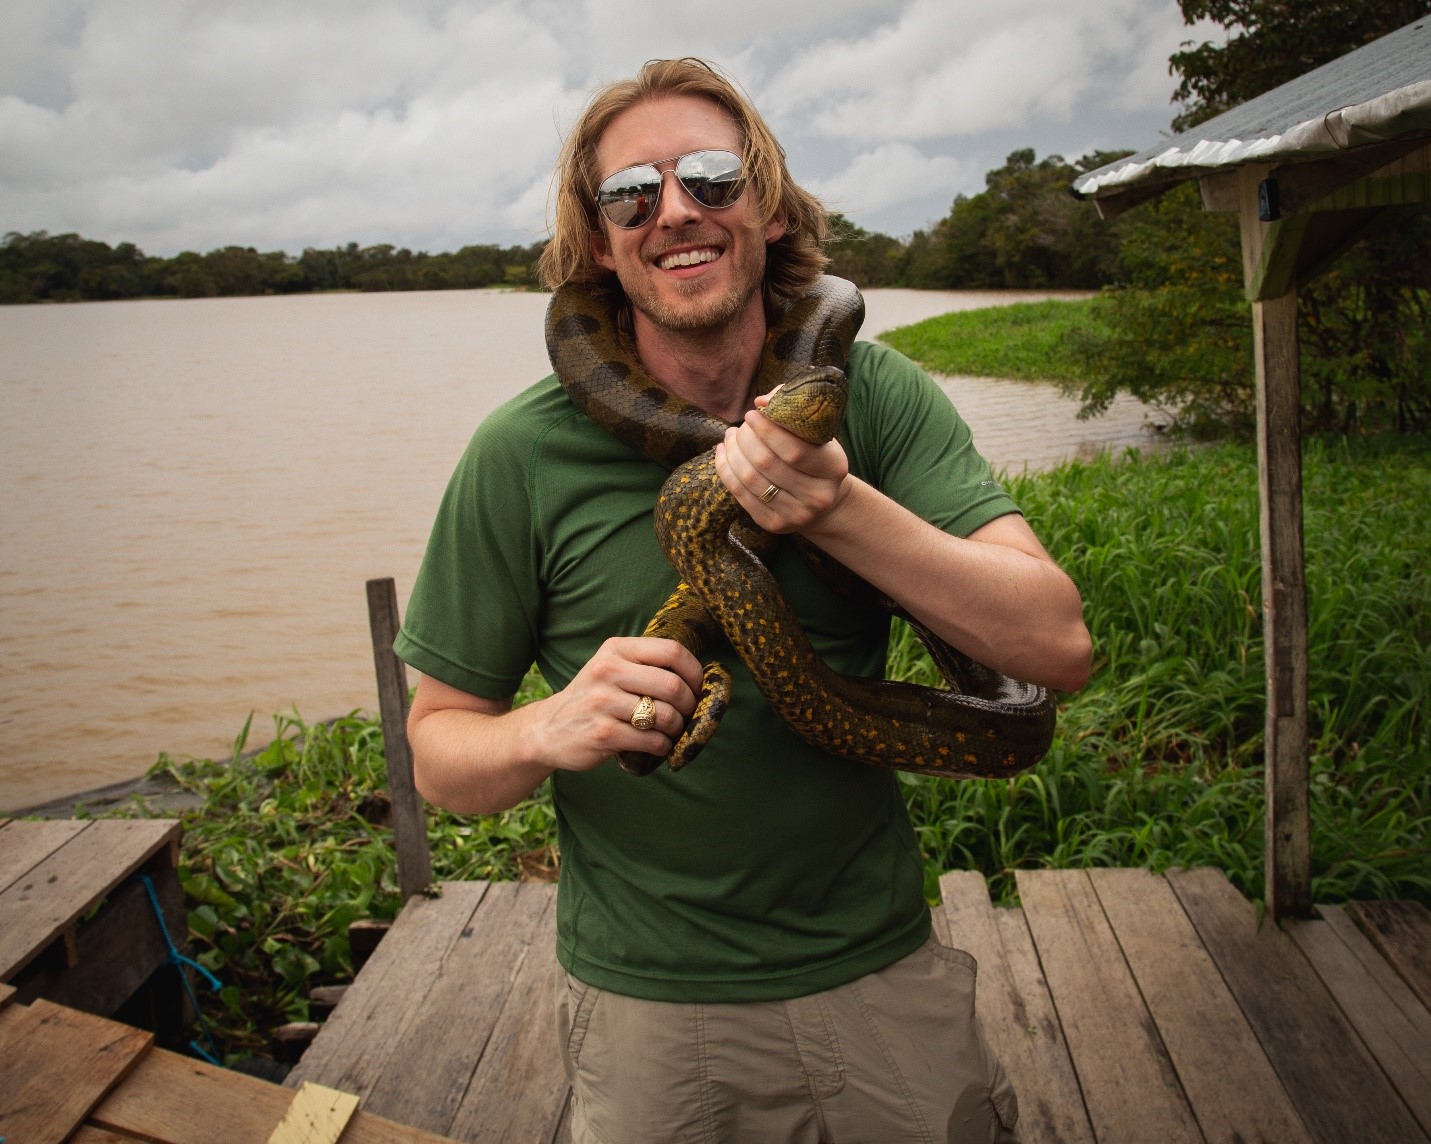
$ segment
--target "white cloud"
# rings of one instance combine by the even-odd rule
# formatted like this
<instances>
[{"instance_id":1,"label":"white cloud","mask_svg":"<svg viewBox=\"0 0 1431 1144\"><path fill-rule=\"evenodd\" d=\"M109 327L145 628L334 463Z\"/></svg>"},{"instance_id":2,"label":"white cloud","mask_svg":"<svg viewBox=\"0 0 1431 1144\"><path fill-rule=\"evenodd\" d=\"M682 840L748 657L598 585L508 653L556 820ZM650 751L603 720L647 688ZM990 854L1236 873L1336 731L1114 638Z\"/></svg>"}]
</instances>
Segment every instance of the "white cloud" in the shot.
<instances>
[{"instance_id":1,"label":"white cloud","mask_svg":"<svg viewBox=\"0 0 1431 1144\"><path fill-rule=\"evenodd\" d=\"M548 178L559 140L594 83L630 74L648 57L701 54L732 71L766 112L806 180L862 224L904 233L943 211L954 190L978 188L982 171L1017 145L1063 149L1089 138L1140 147L1169 117L1166 54L1196 31L1183 29L1173 0L835 0L790 2L675 0L656 9L648 0L262 0L220 4L205 0L10 0L0 8L0 230L70 230L164 254L237 242L266 249L383 241L436 250L478 241L529 243L544 230Z\"/></svg>"},{"instance_id":2,"label":"white cloud","mask_svg":"<svg viewBox=\"0 0 1431 1144\"><path fill-rule=\"evenodd\" d=\"M946 155L928 156L909 143L898 142L885 144L859 154L837 175L807 181L809 188L832 210L855 215L886 214L903 203L925 200L932 197L944 202L953 197L956 189L983 174L967 163Z\"/></svg>"}]
</instances>

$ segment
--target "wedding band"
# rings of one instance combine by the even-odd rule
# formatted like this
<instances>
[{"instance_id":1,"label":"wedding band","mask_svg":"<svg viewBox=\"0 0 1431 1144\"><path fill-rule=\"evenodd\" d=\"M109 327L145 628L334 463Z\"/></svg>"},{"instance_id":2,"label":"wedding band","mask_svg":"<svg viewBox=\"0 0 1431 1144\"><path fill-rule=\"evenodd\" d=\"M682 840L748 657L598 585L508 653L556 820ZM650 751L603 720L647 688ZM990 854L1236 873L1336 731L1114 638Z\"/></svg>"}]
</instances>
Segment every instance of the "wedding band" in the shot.
<instances>
[{"instance_id":1,"label":"wedding band","mask_svg":"<svg viewBox=\"0 0 1431 1144\"><path fill-rule=\"evenodd\" d=\"M652 698L648 696L642 696L636 705L630 718L631 726L640 731L650 731L655 725L655 704Z\"/></svg>"},{"instance_id":2,"label":"wedding band","mask_svg":"<svg viewBox=\"0 0 1431 1144\"><path fill-rule=\"evenodd\" d=\"M777 485L771 483L764 493L760 494L759 499L764 503L769 504L781 491Z\"/></svg>"}]
</instances>

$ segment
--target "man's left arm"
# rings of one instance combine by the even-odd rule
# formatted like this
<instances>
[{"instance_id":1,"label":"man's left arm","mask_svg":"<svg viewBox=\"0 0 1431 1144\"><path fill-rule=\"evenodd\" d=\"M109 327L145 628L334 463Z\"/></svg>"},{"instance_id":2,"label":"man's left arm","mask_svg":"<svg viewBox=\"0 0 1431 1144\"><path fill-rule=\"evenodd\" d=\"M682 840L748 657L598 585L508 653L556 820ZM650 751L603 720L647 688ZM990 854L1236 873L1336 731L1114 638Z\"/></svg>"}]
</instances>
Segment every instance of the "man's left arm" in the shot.
<instances>
[{"instance_id":1,"label":"man's left arm","mask_svg":"<svg viewBox=\"0 0 1431 1144\"><path fill-rule=\"evenodd\" d=\"M727 433L716 458L720 477L759 526L773 533L799 533L904 607L939 636L983 664L1019 680L1061 690L1077 690L1088 680L1092 643L1083 621L1081 599L1077 587L1050 557L1020 514L998 516L963 539L940 530L852 474L839 441L813 447L755 412ZM759 496L773 483L781 492L767 503Z\"/></svg>"}]
</instances>

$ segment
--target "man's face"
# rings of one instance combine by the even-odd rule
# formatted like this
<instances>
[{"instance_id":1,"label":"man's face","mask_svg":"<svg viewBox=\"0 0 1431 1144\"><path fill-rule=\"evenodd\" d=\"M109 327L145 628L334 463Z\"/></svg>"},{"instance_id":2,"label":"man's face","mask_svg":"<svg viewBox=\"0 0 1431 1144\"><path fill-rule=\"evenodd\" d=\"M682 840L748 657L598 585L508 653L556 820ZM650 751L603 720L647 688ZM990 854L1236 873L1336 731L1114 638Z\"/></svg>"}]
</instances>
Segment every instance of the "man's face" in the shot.
<instances>
[{"instance_id":1,"label":"man's face","mask_svg":"<svg viewBox=\"0 0 1431 1144\"><path fill-rule=\"evenodd\" d=\"M602 234L592 236L592 252L600 265L615 272L637 312L661 328L684 331L713 330L729 323L758 297L765 269L766 245L784 234L784 222L760 223L749 187L736 204L718 211L703 207L685 192L668 164L662 164L663 185L655 215L639 228L621 229L602 219ZM693 96L666 96L628 108L609 123L596 148L601 179L625 168L705 149L725 149L740 155L743 145L738 127L718 104Z\"/></svg>"}]
</instances>

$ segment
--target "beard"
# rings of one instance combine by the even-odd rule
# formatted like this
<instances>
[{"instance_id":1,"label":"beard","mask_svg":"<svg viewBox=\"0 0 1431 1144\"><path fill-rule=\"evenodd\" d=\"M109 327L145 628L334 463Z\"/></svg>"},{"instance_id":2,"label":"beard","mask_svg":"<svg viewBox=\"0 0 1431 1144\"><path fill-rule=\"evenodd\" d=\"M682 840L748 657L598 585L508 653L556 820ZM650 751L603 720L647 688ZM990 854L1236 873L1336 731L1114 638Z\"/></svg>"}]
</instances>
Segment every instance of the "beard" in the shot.
<instances>
[{"instance_id":1,"label":"beard","mask_svg":"<svg viewBox=\"0 0 1431 1144\"><path fill-rule=\"evenodd\" d=\"M766 251L763 234L758 230L745 241L725 245L722 257L733 259L732 273L725 289L713 291L701 280L674 280L668 284L677 294L676 300L658 289L643 264L639 273L618 277L632 307L657 326L670 331L684 333L711 332L724 327L744 311L753 295L762 288L766 263ZM700 236L674 235L669 247L701 241Z\"/></svg>"}]
</instances>

